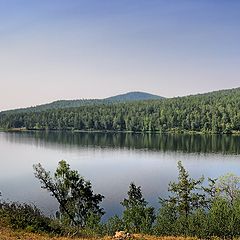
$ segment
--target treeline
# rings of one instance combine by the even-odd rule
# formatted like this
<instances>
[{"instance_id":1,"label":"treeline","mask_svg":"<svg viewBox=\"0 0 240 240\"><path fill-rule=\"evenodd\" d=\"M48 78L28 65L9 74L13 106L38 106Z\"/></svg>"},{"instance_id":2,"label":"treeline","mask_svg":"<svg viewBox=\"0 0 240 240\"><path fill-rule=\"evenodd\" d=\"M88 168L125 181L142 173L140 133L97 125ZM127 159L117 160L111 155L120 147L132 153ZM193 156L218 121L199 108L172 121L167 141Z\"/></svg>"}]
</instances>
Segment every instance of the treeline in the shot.
<instances>
[{"instance_id":1,"label":"treeline","mask_svg":"<svg viewBox=\"0 0 240 240\"><path fill-rule=\"evenodd\" d=\"M121 203L124 209L122 215L112 217L105 223L101 222L101 218L105 211L101 207L101 203L104 198L103 195L94 193L90 181L86 181L77 171L71 170L69 165L63 159L59 164L53 176L39 164L34 166L35 175L40 181L43 188L50 192L53 197L55 197L59 204L59 209L56 214L56 218L50 218L43 215L36 207L26 204L3 202L0 201L0 215L1 219L6 221L10 226L36 232L49 232L53 234L68 235L74 234L87 235L113 235L117 231L124 231L130 233L142 233L160 236L188 236L197 237L203 239L209 239L214 236L226 239L230 239L240 236L240 177L233 174L227 174L216 179L208 178L208 183L204 182L204 178L196 179L191 178L181 162L178 162L178 169L179 173L177 182L169 182L169 197L165 199L159 198L160 207L157 211L149 205L142 195L141 187L131 183L126 197Z\"/></svg>"},{"instance_id":2,"label":"treeline","mask_svg":"<svg viewBox=\"0 0 240 240\"><path fill-rule=\"evenodd\" d=\"M168 99L133 102L109 104L98 104L86 106L82 106L78 108L57 109L35 112L21 113L13 112L0 114L0 127L5 129L14 128L22 128L38 130L85 130L90 131L94 130L105 131L121 131L144 132L181 132L188 131L210 133L232 133L240 131L240 88L236 89L221 91L198 95Z\"/></svg>"},{"instance_id":3,"label":"treeline","mask_svg":"<svg viewBox=\"0 0 240 240\"><path fill-rule=\"evenodd\" d=\"M2 113L10 114L29 113L45 111L57 109L74 108L90 105L97 105L103 103L108 103L108 101L106 101L99 99L79 99L77 100L60 100L45 104L34 106L26 108L22 108L10 110L3 111Z\"/></svg>"},{"instance_id":4,"label":"treeline","mask_svg":"<svg viewBox=\"0 0 240 240\"><path fill-rule=\"evenodd\" d=\"M128 92L130 93L122 94L102 99L86 99L64 100L58 100L50 103L24 108L15 109L3 111L3 113L9 113L13 114L18 113L30 113L34 112L45 111L55 109L76 108L83 106L95 105L104 104L110 104L124 102L131 102L144 100L163 99L163 97L147 93L141 92Z\"/></svg>"}]
</instances>

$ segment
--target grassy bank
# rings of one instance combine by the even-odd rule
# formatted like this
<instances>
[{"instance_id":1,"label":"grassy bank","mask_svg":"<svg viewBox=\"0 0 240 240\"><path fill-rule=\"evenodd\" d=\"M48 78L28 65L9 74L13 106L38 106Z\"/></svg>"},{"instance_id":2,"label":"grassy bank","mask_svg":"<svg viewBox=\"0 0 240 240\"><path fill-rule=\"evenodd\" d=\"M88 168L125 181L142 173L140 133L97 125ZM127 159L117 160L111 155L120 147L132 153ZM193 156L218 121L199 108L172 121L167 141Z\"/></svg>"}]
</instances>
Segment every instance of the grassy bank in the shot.
<instances>
[{"instance_id":1,"label":"grassy bank","mask_svg":"<svg viewBox=\"0 0 240 240\"><path fill-rule=\"evenodd\" d=\"M77 237L78 238L72 237L64 237L52 236L45 234L40 234L32 233L24 231L16 231L6 227L0 225L0 240L51 240L101 240L111 240L115 239L115 238L111 236L107 236L98 238L97 237L93 238L87 237L89 238ZM159 237L147 235L138 234L134 234L132 238L130 239L141 240L196 240L199 238L189 237L177 237L171 236ZM219 240L222 238L213 237L212 240ZM239 240L239 238L232 238L236 240L238 239Z\"/></svg>"},{"instance_id":2,"label":"grassy bank","mask_svg":"<svg viewBox=\"0 0 240 240\"><path fill-rule=\"evenodd\" d=\"M0 240L13 240L20 239L33 240L51 240L49 239L56 240L99 240L101 239L106 240L110 240L114 239L113 237L109 236L98 238L97 237L93 238L87 237L89 238L77 237L79 238L69 237L64 237L52 236L45 234L38 234L24 231L14 230L10 229L9 227L0 225ZM132 239L141 240L195 240L198 238L193 238L185 237L187 238L181 237L158 237L146 235L136 234L134 235L133 235Z\"/></svg>"},{"instance_id":3,"label":"grassy bank","mask_svg":"<svg viewBox=\"0 0 240 240\"><path fill-rule=\"evenodd\" d=\"M18 239L37 240L48 240L53 239L59 240L78 239L85 239L83 238L79 238L63 237L59 237L55 236L55 237L45 234L39 234L28 232L21 230L22 231L13 230L7 227L1 227L0 225L0 240L13 240ZM98 238L88 238L88 240L95 240Z\"/></svg>"},{"instance_id":4,"label":"grassy bank","mask_svg":"<svg viewBox=\"0 0 240 240\"><path fill-rule=\"evenodd\" d=\"M0 222L0 240L51 240L102 240L112 240L117 239L112 236L98 237L70 237L72 236L67 237L51 236L53 235L43 234L33 233L22 230L14 230L8 227ZM135 239L136 240L198 240L198 238L194 237L178 237L170 236L158 237L149 235L139 234L133 234L131 238L129 239L131 240ZM222 238L214 237L213 237L209 239L212 240L219 240ZM240 238L233 238L233 240L239 240Z\"/></svg>"}]
</instances>

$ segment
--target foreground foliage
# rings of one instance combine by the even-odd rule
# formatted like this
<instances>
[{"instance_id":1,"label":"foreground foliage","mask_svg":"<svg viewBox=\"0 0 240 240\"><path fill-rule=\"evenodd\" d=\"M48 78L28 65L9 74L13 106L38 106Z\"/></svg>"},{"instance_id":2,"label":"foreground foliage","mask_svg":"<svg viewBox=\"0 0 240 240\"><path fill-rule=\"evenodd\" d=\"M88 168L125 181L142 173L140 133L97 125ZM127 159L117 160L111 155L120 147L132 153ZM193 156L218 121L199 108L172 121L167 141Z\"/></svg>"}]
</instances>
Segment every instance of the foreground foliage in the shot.
<instances>
[{"instance_id":1,"label":"foreground foliage","mask_svg":"<svg viewBox=\"0 0 240 240\"><path fill-rule=\"evenodd\" d=\"M20 240L18 239L27 240L51 240L80 240L100 240L98 239L107 240L112 240L113 238L108 236L102 237L101 238L97 237L65 237L53 236L46 234L41 234L31 233L27 231L17 230L13 230L8 227L6 227L0 220L0 240ZM197 240L197 238L193 238L187 237L188 238L180 237L157 237L146 235L135 234L133 237L137 240ZM216 240L218 239L213 239Z\"/></svg>"},{"instance_id":2,"label":"foreground foliage","mask_svg":"<svg viewBox=\"0 0 240 240\"><path fill-rule=\"evenodd\" d=\"M36 206L24 203L10 202L0 202L0 217L12 227L15 229L26 229L33 232L45 231L48 232L57 232L57 229L54 229L51 225L51 219L43 215L40 211Z\"/></svg>"},{"instance_id":3,"label":"foreground foliage","mask_svg":"<svg viewBox=\"0 0 240 240\"><path fill-rule=\"evenodd\" d=\"M200 238L209 238L213 236L232 238L235 236L240 236L240 188L239 190L240 182L239 177L232 174L227 174L217 179L208 179L208 186L203 186L202 184L204 179L195 180L189 177L189 175L180 162L178 163L179 173L178 182L169 184L169 190L172 195L167 199L160 199L161 207L157 216L156 224L153 226L155 234L160 235L173 235L196 236Z\"/></svg>"},{"instance_id":4,"label":"foreground foliage","mask_svg":"<svg viewBox=\"0 0 240 240\"><path fill-rule=\"evenodd\" d=\"M91 183L80 176L78 172L70 169L70 166L64 161L60 161L53 178L40 164L34 166L36 177L42 182L42 187L48 190L59 201L59 211L55 219L44 216L34 205L0 201L0 219L9 226L15 229L24 229L29 232L48 233L55 235L82 236L86 237L113 236L116 231L123 230L133 234L139 233L144 234L149 234L157 236L187 236L208 239L215 237L232 239L235 237L240 237L240 178L233 174L227 174L216 179L208 178L207 183L203 177L196 180L192 178L184 167L181 162L178 162L178 167L179 175L177 181L169 183L169 197L164 199L160 198L160 207L157 213L154 210L143 197L141 187L131 183L126 197L121 203L124 208L122 216L114 216L104 223L100 222L103 214L103 210L99 205L104 196L93 193ZM149 237L149 239L162 239L155 237Z\"/></svg>"},{"instance_id":5,"label":"foreground foliage","mask_svg":"<svg viewBox=\"0 0 240 240\"><path fill-rule=\"evenodd\" d=\"M94 194L92 188L90 181L85 181L83 177L79 175L77 171L71 170L69 164L67 164L65 160L61 160L55 172L53 177L51 177L50 172L46 171L40 164L34 165L35 177L39 179L41 183L43 188L47 190L55 197L59 204L59 211L56 215L59 220L65 224L72 226L85 227L89 223L96 219L100 219L103 214L103 209L98 205L104 197L100 194Z\"/></svg>"},{"instance_id":6,"label":"foreground foliage","mask_svg":"<svg viewBox=\"0 0 240 240\"><path fill-rule=\"evenodd\" d=\"M154 207L148 207L147 204L148 204L145 200L142 195L141 189L140 185L138 188L134 183L131 183L129 187L128 196L128 198L125 198L121 203L125 209L123 212L123 216L122 219L124 227L128 232L140 233L150 233L152 225L155 219L154 211Z\"/></svg>"}]
</instances>

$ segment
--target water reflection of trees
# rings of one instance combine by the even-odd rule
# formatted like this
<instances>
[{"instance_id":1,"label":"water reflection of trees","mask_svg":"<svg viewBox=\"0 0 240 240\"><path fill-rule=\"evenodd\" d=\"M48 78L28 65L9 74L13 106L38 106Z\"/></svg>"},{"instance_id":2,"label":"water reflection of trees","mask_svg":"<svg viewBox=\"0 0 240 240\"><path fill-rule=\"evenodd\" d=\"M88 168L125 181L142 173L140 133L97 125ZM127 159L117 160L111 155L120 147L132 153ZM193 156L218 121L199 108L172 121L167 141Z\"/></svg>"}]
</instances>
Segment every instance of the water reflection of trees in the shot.
<instances>
[{"instance_id":1,"label":"water reflection of trees","mask_svg":"<svg viewBox=\"0 0 240 240\"><path fill-rule=\"evenodd\" d=\"M240 136L226 135L206 135L162 134L142 134L120 133L104 133L96 132L87 133L81 132L77 133L67 132L27 132L23 133L11 133L11 136L7 138L12 141L24 141L26 142L35 140L39 143L45 144L50 143L55 144L59 144L67 146L97 147L116 148L139 149L144 149L158 151L178 151L190 153L212 153L235 154L240 154Z\"/></svg>"}]
</instances>

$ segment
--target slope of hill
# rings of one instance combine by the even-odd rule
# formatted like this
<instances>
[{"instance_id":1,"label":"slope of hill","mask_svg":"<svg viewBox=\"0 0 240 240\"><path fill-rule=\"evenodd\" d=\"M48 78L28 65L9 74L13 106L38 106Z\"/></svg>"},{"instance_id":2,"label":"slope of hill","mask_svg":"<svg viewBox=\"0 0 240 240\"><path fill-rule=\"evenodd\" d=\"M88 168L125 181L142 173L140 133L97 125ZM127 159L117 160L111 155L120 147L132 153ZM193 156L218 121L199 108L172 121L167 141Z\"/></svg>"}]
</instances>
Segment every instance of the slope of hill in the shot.
<instances>
[{"instance_id":1,"label":"slope of hill","mask_svg":"<svg viewBox=\"0 0 240 240\"><path fill-rule=\"evenodd\" d=\"M87 99L67 100L61 100L55 101L51 103L39 105L32 107L16 109L3 111L2 113L14 113L37 112L44 111L52 109L57 109L74 108L84 106L102 104L116 103L128 101L138 101L145 100L158 99L162 99L163 97L158 96L143 92L128 92L130 93L122 94L102 99Z\"/></svg>"},{"instance_id":2,"label":"slope of hill","mask_svg":"<svg viewBox=\"0 0 240 240\"><path fill-rule=\"evenodd\" d=\"M114 104L107 104L112 101L102 100L101 105L97 100L97 104L90 104L79 107L49 109L44 111L26 112L18 113L10 112L0 113L0 128L8 129L15 128L23 128L37 130L42 130L46 129L55 130L99 131L120 131L143 132L191 132L214 133L240 133L240 88L225 90L202 94L165 99L161 99L142 101L127 101L119 102L115 100Z\"/></svg>"},{"instance_id":3,"label":"slope of hill","mask_svg":"<svg viewBox=\"0 0 240 240\"><path fill-rule=\"evenodd\" d=\"M112 101L116 101L120 102L127 101L132 101L145 100L162 99L163 97L156 95L151 94L143 92L139 92L135 91L137 92L130 92L123 94L118 95L107 98L105 98L105 100Z\"/></svg>"}]
</instances>

